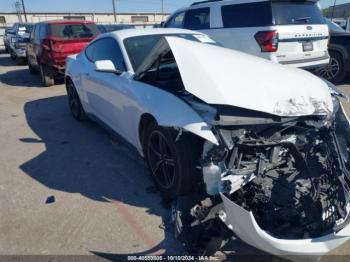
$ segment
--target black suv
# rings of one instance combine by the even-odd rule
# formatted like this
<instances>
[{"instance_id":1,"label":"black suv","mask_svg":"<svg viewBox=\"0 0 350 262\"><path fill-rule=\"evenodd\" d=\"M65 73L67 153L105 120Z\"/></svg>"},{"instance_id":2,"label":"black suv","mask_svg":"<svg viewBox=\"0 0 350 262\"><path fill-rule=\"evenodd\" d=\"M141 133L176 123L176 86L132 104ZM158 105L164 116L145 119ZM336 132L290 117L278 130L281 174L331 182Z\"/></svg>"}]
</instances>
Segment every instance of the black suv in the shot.
<instances>
[{"instance_id":1,"label":"black suv","mask_svg":"<svg viewBox=\"0 0 350 262\"><path fill-rule=\"evenodd\" d=\"M326 67L316 70L316 74L336 84L341 83L347 76L350 72L350 33L341 28L339 25L327 19L327 23L329 27L330 31L330 35L329 52L331 58L329 63Z\"/></svg>"}]
</instances>

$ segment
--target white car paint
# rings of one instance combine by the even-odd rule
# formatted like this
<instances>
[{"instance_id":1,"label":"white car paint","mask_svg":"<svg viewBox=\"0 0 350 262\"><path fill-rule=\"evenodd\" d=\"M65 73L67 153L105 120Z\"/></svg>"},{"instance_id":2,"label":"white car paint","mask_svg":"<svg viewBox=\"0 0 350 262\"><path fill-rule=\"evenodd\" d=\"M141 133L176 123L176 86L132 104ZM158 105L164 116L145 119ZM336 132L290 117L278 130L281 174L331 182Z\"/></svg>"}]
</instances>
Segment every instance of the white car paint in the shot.
<instances>
[{"instance_id":1,"label":"white car paint","mask_svg":"<svg viewBox=\"0 0 350 262\"><path fill-rule=\"evenodd\" d=\"M215 104L230 105L263 112L281 116L297 116L319 114L326 114L333 111L333 107L332 101L327 84L320 79L302 70L285 68L277 64L239 52L216 46L203 45L183 39L166 37L178 64L185 86L186 90L210 104ZM284 81L288 79L293 81Z\"/></svg>"},{"instance_id":2,"label":"white car paint","mask_svg":"<svg viewBox=\"0 0 350 262\"><path fill-rule=\"evenodd\" d=\"M165 37L177 61L186 90L208 103L212 103L236 106L268 113L286 116L322 114L326 115L333 111L332 107L331 92L336 92L329 89L327 84L308 73L295 69L288 69L260 59L222 48L173 37ZM153 116L161 126L172 127L186 130L203 138L212 144L219 144L211 129L211 124L191 106L178 97L157 87L135 80L135 73L123 44L126 38L139 35L166 34L196 34L195 32L174 29L170 30L165 29L134 30L136 29L115 32L101 36L97 40L106 37L112 37L121 45L127 69L123 74L119 75L96 71L105 69L112 70L110 63L105 61L94 64L86 58L83 50L81 54L69 57L67 63L66 76L72 79L76 87L85 111L98 117L133 145L142 155L142 148L139 136L139 126L142 115L147 113ZM286 240L274 238L264 231L260 229L251 213L239 207L223 196L226 213L221 214L221 218L229 228L249 244L276 255L324 255L350 238L350 224L341 231L318 239L300 240ZM86 81L87 75L96 81ZM92 104L95 98L97 104Z\"/></svg>"}]
</instances>

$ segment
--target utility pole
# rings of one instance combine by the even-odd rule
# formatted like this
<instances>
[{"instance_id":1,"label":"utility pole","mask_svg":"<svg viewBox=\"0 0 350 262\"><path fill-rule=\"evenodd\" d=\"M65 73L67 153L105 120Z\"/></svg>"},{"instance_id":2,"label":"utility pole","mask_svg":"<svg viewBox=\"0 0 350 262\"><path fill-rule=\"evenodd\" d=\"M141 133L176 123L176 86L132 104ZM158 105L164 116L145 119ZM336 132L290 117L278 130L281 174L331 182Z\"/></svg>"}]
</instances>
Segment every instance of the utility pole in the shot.
<instances>
[{"instance_id":1,"label":"utility pole","mask_svg":"<svg viewBox=\"0 0 350 262\"><path fill-rule=\"evenodd\" d=\"M117 0L112 0L113 10L114 18L114 22L117 23L117 18L116 9L116 5L115 1Z\"/></svg>"},{"instance_id":2,"label":"utility pole","mask_svg":"<svg viewBox=\"0 0 350 262\"><path fill-rule=\"evenodd\" d=\"M331 19L332 21L334 17L335 6L336 8L336 1L338 0L334 0L334 5L333 6Z\"/></svg>"},{"instance_id":3,"label":"utility pole","mask_svg":"<svg viewBox=\"0 0 350 262\"><path fill-rule=\"evenodd\" d=\"M21 0L22 2L23 11L25 20L25 22L28 22L27 17L26 11L25 7L24 0Z\"/></svg>"},{"instance_id":4,"label":"utility pole","mask_svg":"<svg viewBox=\"0 0 350 262\"><path fill-rule=\"evenodd\" d=\"M161 0L161 7L162 21L163 23L164 17L164 0Z\"/></svg>"},{"instance_id":5,"label":"utility pole","mask_svg":"<svg viewBox=\"0 0 350 262\"><path fill-rule=\"evenodd\" d=\"M15 9L18 17L18 22L22 22L21 8L20 3L18 0L16 0L14 4Z\"/></svg>"}]
</instances>

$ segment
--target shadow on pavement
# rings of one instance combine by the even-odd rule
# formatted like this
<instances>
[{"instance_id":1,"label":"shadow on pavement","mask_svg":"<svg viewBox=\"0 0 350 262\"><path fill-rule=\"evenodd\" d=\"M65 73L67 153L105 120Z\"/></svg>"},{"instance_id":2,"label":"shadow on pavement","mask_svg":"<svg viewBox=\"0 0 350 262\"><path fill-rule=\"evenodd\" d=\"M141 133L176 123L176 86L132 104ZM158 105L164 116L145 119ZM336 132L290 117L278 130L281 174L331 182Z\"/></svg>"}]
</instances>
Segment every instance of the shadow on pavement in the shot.
<instances>
[{"instance_id":1,"label":"shadow on pavement","mask_svg":"<svg viewBox=\"0 0 350 262\"><path fill-rule=\"evenodd\" d=\"M70 193L78 193L92 200L105 202L116 201L132 206L145 208L147 213L161 217L166 222L169 218L169 211L161 206L161 197L152 190L153 184L150 178L147 167L143 159L133 150L123 142L110 135L102 128L90 121L86 122L77 122L71 116L68 108L66 96L55 96L26 103L24 107L27 123L39 138L25 137L19 139L24 143L45 143L46 150L36 157L21 165L20 168L28 175L48 188ZM172 230L165 230L165 239L150 249L141 254L151 254L163 249L166 254L178 254L184 251L179 242L174 239ZM248 246L238 240L230 245L230 250L246 250L252 254L260 254L257 250ZM119 254L106 254L90 251L96 255L117 257Z\"/></svg>"},{"instance_id":2,"label":"shadow on pavement","mask_svg":"<svg viewBox=\"0 0 350 262\"><path fill-rule=\"evenodd\" d=\"M28 69L17 69L19 70L15 70L9 71L4 74L0 75L0 82L1 82L9 86L12 86L20 88L33 87L41 87L41 85L40 76L30 75Z\"/></svg>"},{"instance_id":3,"label":"shadow on pavement","mask_svg":"<svg viewBox=\"0 0 350 262\"><path fill-rule=\"evenodd\" d=\"M6 53L3 51L4 52L0 52L0 66L4 66L8 67L12 66L16 66L16 62L10 58L10 55Z\"/></svg>"},{"instance_id":4,"label":"shadow on pavement","mask_svg":"<svg viewBox=\"0 0 350 262\"><path fill-rule=\"evenodd\" d=\"M30 74L27 65L17 65L16 62L10 59L9 55L0 55L0 66L15 67L13 70L8 71L5 73L0 75L0 82L10 86L21 87L19 88L28 87L38 87L42 88L41 78L39 74L33 75ZM55 81L56 85L64 84L64 79L63 75L58 77Z\"/></svg>"},{"instance_id":5,"label":"shadow on pavement","mask_svg":"<svg viewBox=\"0 0 350 262\"><path fill-rule=\"evenodd\" d=\"M146 164L138 154L123 142L118 140L96 124L90 121L84 122L77 122L71 117L66 96L58 96L25 103L24 109L27 122L38 138L26 137L19 138L24 143L44 143L46 150L36 157L21 165L20 168L29 176L48 188L69 193L78 193L94 201L109 202L118 202L132 206L145 208L147 213L158 216L166 220L169 216L169 211L161 207L161 197L152 189L153 184L149 176ZM165 238L155 249L176 250L182 249L176 246L176 241L166 231Z\"/></svg>"},{"instance_id":6,"label":"shadow on pavement","mask_svg":"<svg viewBox=\"0 0 350 262\"><path fill-rule=\"evenodd\" d=\"M13 86L21 88L26 87L40 87L41 85L40 77L34 75L30 75L29 71L27 66L23 66L19 67L16 63L16 62L10 59L9 55L0 55L0 66L7 67L14 67L14 69L6 72L0 75L0 82L5 84L9 86Z\"/></svg>"}]
</instances>

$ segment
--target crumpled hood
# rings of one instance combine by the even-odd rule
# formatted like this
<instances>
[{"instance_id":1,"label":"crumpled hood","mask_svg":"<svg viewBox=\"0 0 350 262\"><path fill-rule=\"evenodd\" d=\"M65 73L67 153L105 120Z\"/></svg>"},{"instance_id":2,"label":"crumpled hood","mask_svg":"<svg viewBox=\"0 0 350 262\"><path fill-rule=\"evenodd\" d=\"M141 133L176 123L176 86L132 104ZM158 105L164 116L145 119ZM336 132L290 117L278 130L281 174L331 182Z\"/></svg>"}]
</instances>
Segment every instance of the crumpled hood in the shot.
<instances>
[{"instance_id":1,"label":"crumpled hood","mask_svg":"<svg viewBox=\"0 0 350 262\"><path fill-rule=\"evenodd\" d=\"M281 116L325 115L333 111L333 105L331 95L327 84L319 78L305 71L281 65L259 58L236 51L220 47L187 40L177 37L165 37L176 60L186 90L207 103L212 104L234 106Z\"/></svg>"}]
</instances>

